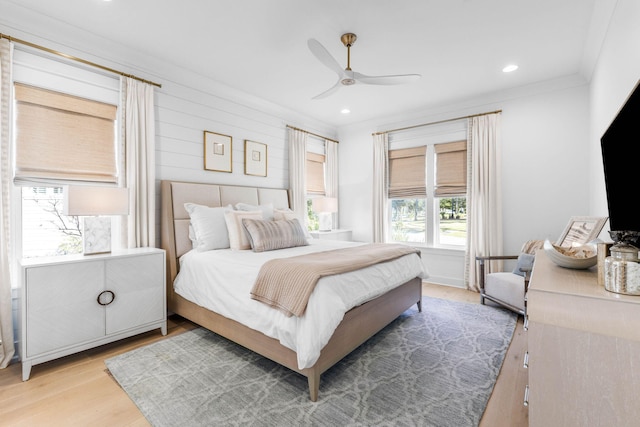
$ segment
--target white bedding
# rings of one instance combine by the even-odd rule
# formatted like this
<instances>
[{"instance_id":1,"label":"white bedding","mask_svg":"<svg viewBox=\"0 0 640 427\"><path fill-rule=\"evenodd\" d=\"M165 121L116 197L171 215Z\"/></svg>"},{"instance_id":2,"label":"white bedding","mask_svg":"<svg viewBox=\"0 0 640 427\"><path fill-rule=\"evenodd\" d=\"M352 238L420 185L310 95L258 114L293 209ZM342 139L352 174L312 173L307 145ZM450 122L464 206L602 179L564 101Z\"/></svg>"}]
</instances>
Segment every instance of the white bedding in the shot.
<instances>
[{"instance_id":1,"label":"white bedding","mask_svg":"<svg viewBox=\"0 0 640 427\"><path fill-rule=\"evenodd\" d=\"M305 246L257 253L250 250L239 250L224 249L199 252L193 250L180 257L180 271L174 282L175 291L183 297L197 304L278 340L283 345L297 352L299 369L311 367L317 360L323 347L327 343L346 312L352 308L377 297L415 277L428 278L427 274L419 257L415 254L353 272L321 278L311 296L305 314L301 317L288 317L282 312L250 298L250 292L262 264L268 260L357 245L362 243L312 239L309 246Z\"/></svg>"}]
</instances>

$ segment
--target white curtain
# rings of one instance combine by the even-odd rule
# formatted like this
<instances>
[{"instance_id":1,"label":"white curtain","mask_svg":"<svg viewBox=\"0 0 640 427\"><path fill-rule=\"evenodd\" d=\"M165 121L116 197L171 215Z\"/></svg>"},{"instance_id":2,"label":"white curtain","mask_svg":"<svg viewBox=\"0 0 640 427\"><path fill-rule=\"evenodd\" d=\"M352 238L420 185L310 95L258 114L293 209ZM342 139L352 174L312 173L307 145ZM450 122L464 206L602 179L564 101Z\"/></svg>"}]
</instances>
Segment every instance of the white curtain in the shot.
<instances>
[{"instance_id":1,"label":"white curtain","mask_svg":"<svg viewBox=\"0 0 640 427\"><path fill-rule=\"evenodd\" d=\"M388 209L387 211L388 183L388 134L373 134L373 207L373 241L376 243L382 243L386 242Z\"/></svg>"},{"instance_id":2,"label":"white curtain","mask_svg":"<svg viewBox=\"0 0 640 427\"><path fill-rule=\"evenodd\" d=\"M153 247L157 246L155 228L155 124L154 113L154 89L152 85L127 77L123 77L124 105L124 153L126 165L126 185L129 190L129 214L127 224L123 229L123 245L130 248L139 247Z\"/></svg>"},{"instance_id":3,"label":"white curtain","mask_svg":"<svg viewBox=\"0 0 640 427\"><path fill-rule=\"evenodd\" d=\"M327 197L339 198L338 189L338 166L339 168L338 159L338 143L329 140L325 140L325 152L326 174L325 192ZM332 214L333 218L332 219L333 229L339 229L339 212L337 212ZM338 206L338 210L340 210L340 206Z\"/></svg>"},{"instance_id":4,"label":"white curtain","mask_svg":"<svg viewBox=\"0 0 640 427\"><path fill-rule=\"evenodd\" d=\"M465 263L465 281L468 289L478 291L475 257L479 255L502 254L503 246L502 237L501 163L500 165L501 113L494 113L470 118L468 128L468 182L467 197L468 215L467 224L468 228L467 247Z\"/></svg>"},{"instance_id":5,"label":"white curtain","mask_svg":"<svg viewBox=\"0 0 640 427\"><path fill-rule=\"evenodd\" d=\"M289 168L289 178L290 200L291 209L295 212L297 217L304 221L305 229L307 216L306 209L306 151L307 133L294 129L288 128Z\"/></svg>"},{"instance_id":6,"label":"white curtain","mask_svg":"<svg viewBox=\"0 0 640 427\"><path fill-rule=\"evenodd\" d=\"M0 148L1 152L0 161L0 182L1 190L0 223L0 368L7 367L15 353L12 314L12 292L9 256L10 252L10 193L12 184L11 179L11 142L9 129L10 117L10 97L12 57L13 44L5 39L0 39Z\"/></svg>"}]
</instances>

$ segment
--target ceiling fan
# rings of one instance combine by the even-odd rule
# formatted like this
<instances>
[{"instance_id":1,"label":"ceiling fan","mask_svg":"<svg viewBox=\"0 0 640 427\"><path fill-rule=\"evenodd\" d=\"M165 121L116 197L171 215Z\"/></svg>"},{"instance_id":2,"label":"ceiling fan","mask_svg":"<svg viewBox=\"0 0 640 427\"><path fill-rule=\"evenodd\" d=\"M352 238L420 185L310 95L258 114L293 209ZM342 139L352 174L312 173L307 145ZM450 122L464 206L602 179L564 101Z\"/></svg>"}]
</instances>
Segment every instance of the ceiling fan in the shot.
<instances>
[{"instance_id":1,"label":"ceiling fan","mask_svg":"<svg viewBox=\"0 0 640 427\"><path fill-rule=\"evenodd\" d=\"M358 83L377 85L395 85L409 83L417 80L422 76L418 74L387 75L383 76L369 76L353 71L350 66L350 49L358 37L352 33L346 33L341 36L341 40L347 49L347 66L344 70L322 44L314 39L308 39L308 47L316 58L326 66L338 74L339 78L334 86L312 98L313 99L319 99L324 98L332 94L339 89L341 85L348 86Z\"/></svg>"}]
</instances>

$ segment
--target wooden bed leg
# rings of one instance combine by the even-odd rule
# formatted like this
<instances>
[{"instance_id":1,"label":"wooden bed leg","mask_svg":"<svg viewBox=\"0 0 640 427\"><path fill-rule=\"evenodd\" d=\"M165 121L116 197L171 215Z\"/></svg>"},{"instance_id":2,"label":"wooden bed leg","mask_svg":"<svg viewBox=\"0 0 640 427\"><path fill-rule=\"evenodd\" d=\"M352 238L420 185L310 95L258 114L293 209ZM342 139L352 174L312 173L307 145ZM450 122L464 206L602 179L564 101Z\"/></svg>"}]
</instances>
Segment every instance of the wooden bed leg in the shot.
<instances>
[{"instance_id":1,"label":"wooden bed leg","mask_svg":"<svg viewBox=\"0 0 640 427\"><path fill-rule=\"evenodd\" d=\"M309 372L308 378L308 382L310 397L311 401L316 402L318 397L319 390L320 378L319 370L312 368Z\"/></svg>"},{"instance_id":2,"label":"wooden bed leg","mask_svg":"<svg viewBox=\"0 0 640 427\"><path fill-rule=\"evenodd\" d=\"M422 312L422 301L421 299L417 302L418 310L420 312Z\"/></svg>"}]
</instances>

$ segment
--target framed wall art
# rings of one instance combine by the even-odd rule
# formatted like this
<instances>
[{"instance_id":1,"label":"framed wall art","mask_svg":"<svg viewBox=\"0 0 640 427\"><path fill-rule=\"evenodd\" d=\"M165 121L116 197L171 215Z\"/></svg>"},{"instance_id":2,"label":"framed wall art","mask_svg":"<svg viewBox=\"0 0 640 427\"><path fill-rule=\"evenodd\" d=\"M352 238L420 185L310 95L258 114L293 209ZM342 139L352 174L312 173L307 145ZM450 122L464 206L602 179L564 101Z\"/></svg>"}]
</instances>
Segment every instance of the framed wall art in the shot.
<instances>
[{"instance_id":1,"label":"framed wall art","mask_svg":"<svg viewBox=\"0 0 640 427\"><path fill-rule=\"evenodd\" d=\"M265 144L248 140L245 140L245 174L248 175L267 177L267 145Z\"/></svg>"},{"instance_id":2,"label":"framed wall art","mask_svg":"<svg viewBox=\"0 0 640 427\"><path fill-rule=\"evenodd\" d=\"M557 245L564 247L570 247L585 244L597 238L605 224L608 217L585 217L577 216L575 217L571 217L569 222L557 242Z\"/></svg>"},{"instance_id":3,"label":"framed wall art","mask_svg":"<svg viewBox=\"0 0 640 427\"><path fill-rule=\"evenodd\" d=\"M204 131L204 169L206 170L224 172L232 172L232 137L230 136L208 131Z\"/></svg>"}]
</instances>

